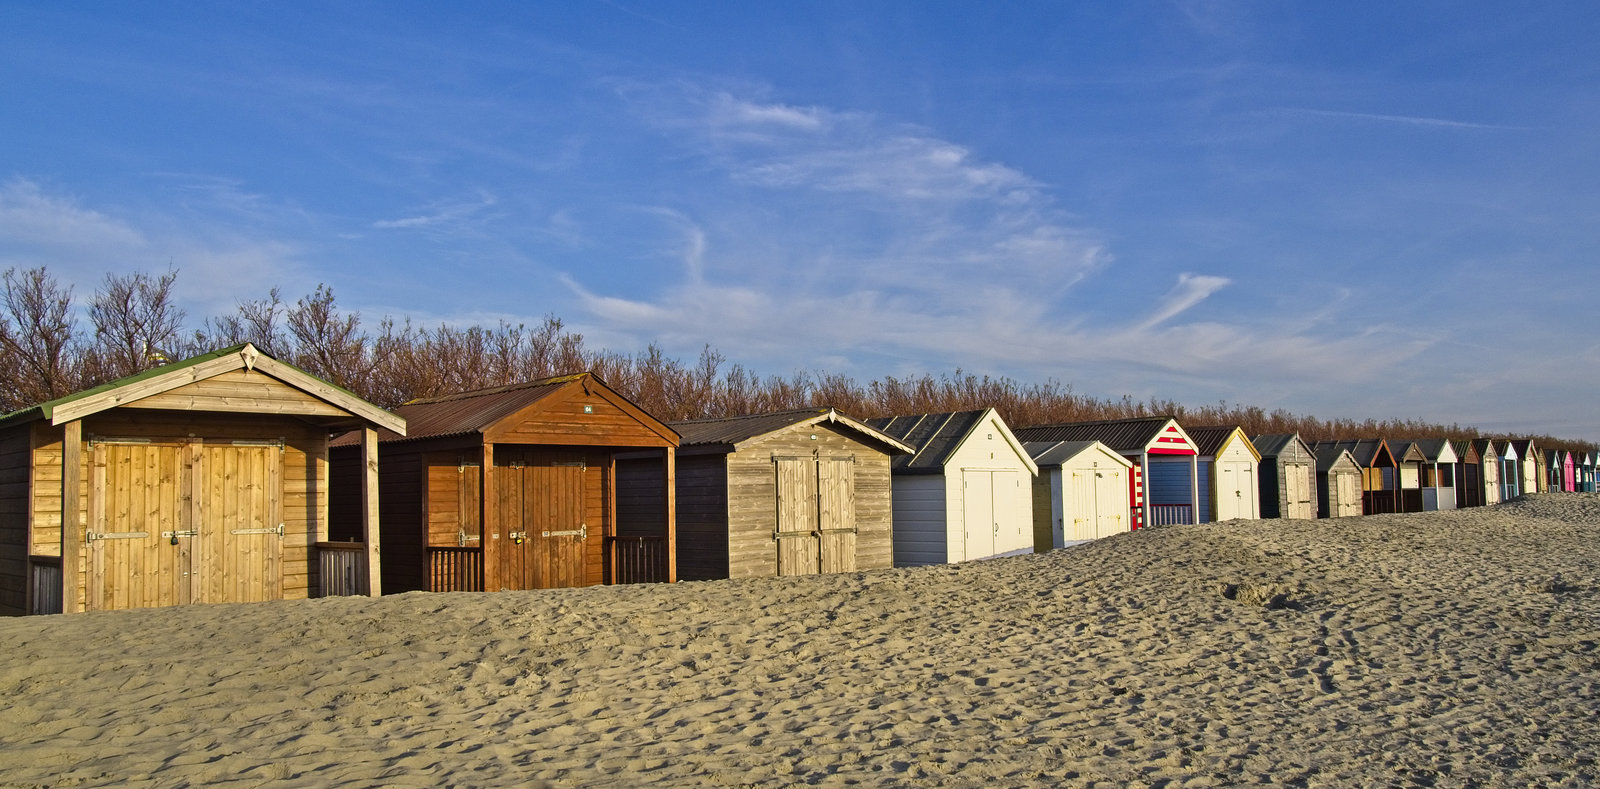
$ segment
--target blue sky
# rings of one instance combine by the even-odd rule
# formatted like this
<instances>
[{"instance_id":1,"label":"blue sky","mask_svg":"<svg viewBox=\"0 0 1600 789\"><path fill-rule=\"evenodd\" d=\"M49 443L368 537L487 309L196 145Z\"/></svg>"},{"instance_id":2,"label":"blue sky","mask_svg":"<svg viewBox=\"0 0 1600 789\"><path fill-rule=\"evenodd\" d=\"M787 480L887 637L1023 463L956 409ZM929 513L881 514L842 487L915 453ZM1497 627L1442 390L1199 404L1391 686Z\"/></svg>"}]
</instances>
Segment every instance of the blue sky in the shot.
<instances>
[{"instance_id":1,"label":"blue sky","mask_svg":"<svg viewBox=\"0 0 1600 789\"><path fill-rule=\"evenodd\" d=\"M652 341L685 358L707 343L762 373L834 370L863 378L956 370L1066 383L1083 394L1239 402L1329 417L1411 417L1600 441L1600 318L1595 311L1600 243L1600 11L1591 3L1102 2L1098 3L573 3L0 3L0 267L46 265L86 296L108 272L179 270L180 299L194 321L279 287L292 300L327 282L347 309L430 324L563 319L597 346L633 353Z\"/></svg>"}]
</instances>

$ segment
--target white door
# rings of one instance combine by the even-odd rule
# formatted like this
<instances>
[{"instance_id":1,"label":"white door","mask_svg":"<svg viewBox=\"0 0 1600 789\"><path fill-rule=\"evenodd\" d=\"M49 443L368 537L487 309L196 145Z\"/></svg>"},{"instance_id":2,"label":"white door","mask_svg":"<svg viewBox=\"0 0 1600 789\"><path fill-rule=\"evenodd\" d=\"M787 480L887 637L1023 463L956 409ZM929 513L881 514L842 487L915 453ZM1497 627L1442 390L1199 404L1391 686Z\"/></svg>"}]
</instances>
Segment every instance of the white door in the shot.
<instances>
[{"instance_id":1,"label":"white door","mask_svg":"<svg viewBox=\"0 0 1600 789\"><path fill-rule=\"evenodd\" d=\"M1123 476L1123 470L1115 469L1102 469L1095 472L1095 536L1104 537L1130 530L1127 513L1127 483Z\"/></svg>"},{"instance_id":2,"label":"white door","mask_svg":"<svg viewBox=\"0 0 1600 789\"><path fill-rule=\"evenodd\" d=\"M1246 491L1253 489L1253 476L1248 462L1236 461L1226 461L1216 464L1219 468L1217 483L1215 508L1218 521L1254 517L1253 507L1246 499Z\"/></svg>"},{"instance_id":3,"label":"white door","mask_svg":"<svg viewBox=\"0 0 1600 789\"><path fill-rule=\"evenodd\" d=\"M995 546L995 528L991 472L963 470L964 516L964 550L963 559L975 559L993 556Z\"/></svg>"}]
</instances>

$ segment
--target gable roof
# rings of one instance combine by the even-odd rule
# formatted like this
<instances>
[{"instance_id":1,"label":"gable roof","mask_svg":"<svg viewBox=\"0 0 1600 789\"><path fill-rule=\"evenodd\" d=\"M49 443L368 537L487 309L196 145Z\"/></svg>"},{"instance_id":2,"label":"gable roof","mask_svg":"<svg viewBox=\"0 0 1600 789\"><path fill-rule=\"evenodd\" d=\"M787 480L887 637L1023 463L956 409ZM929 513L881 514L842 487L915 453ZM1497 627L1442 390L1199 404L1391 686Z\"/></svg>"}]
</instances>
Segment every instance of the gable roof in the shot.
<instances>
[{"instance_id":1,"label":"gable roof","mask_svg":"<svg viewBox=\"0 0 1600 789\"><path fill-rule=\"evenodd\" d=\"M1194 443L1199 455L1216 457L1232 440L1239 440L1259 464L1262 455L1244 433L1241 427L1234 426L1189 427L1186 431Z\"/></svg>"},{"instance_id":2,"label":"gable roof","mask_svg":"<svg viewBox=\"0 0 1600 789\"><path fill-rule=\"evenodd\" d=\"M1355 458L1347 448L1340 446L1338 442L1316 442L1313 446L1313 450L1317 459L1318 473L1326 473L1332 470L1339 462L1343 458L1347 459L1352 466L1358 469L1363 467L1360 461Z\"/></svg>"},{"instance_id":3,"label":"gable roof","mask_svg":"<svg viewBox=\"0 0 1600 789\"><path fill-rule=\"evenodd\" d=\"M1270 434L1251 437L1251 442L1259 454L1264 458L1275 457L1285 451L1290 444L1300 438L1297 432L1287 434ZM1309 452L1309 444L1305 447Z\"/></svg>"},{"instance_id":4,"label":"gable roof","mask_svg":"<svg viewBox=\"0 0 1600 789\"><path fill-rule=\"evenodd\" d=\"M1492 439L1473 439L1470 444L1476 451L1481 461L1486 460L1492 457L1498 459L1500 452L1499 448Z\"/></svg>"},{"instance_id":5,"label":"gable roof","mask_svg":"<svg viewBox=\"0 0 1600 789\"><path fill-rule=\"evenodd\" d=\"M1454 448L1447 439L1404 439L1421 459L1429 463L1452 462L1456 460ZM1401 455L1408 454L1412 450L1404 450ZM1391 443L1391 447L1397 447L1395 443ZM1449 455L1449 460L1444 459Z\"/></svg>"},{"instance_id":6,"label":"gable roof","mask_svg":"<svg viewBox=\"0 0 1600 789\"><path fill-rule=\"evenodd\" d=\"M1080 455L1097 448L1125 468L1131 468L1132 462L1110 447L1097 440L1085 441L1041 442L1028 442L1023 445L1039 468L1044 468L1064 465Z\"/></svg>"},{"instance_id":7,"label":"gable roof","mask_svg":"<svg viewBox=\"0 0 1600 789\"><path fill-rule=\"evenodd\" d=\"M792 426L826 423L858 433L867 441L880 444L890 454L912 454L914 448L830 407L815 407L749 415L673 422L668 424L682 436L682 447L694 446L732 451L753 440Z\"/></svg>"},{"instance_id":8,"label":"gable roof","mask_svg":"<svg viewBox=\"0 0 1600 789\"><path fill-rule=\"evenodd\" d=\"M890 466L894 473L920 474L939 474L967 439L986 423L996 425L1002 437L1033 474L1037 474L1037 467L1029 454L993 408L978 410L875 418L866 420L867 425L912 447L914 453L895 457Z\"/></svg>"},{"instance_id":9,"label":"gable roof","mask_svg":"<svg viewBox=\"0 0 1600 789\"><path fill-rule=\"evenodd\" d=\"M407 429L404 419L381 408L340 387L263 353L252 344L244 343L158 367L11 413L0 418L0 423L41 419L59 425L238 370L259 372L301 392L344 411L360 420L402 435Z\"/></svg>"},{"instance_id":10,"label":"gable roof","mask_svg":"<svg viewBox=\"0 0 1600 789\"><path fill-rule=\"evenodd\" d=\"M379 443L419 440L486 433L503 421L527 409L555 402L562 393L581 387L586 392L598 392L602 397L615 403L649 429L676 445L677 434L611 388L590 371L514 384L409 401L395 409L395 413L406 420L409 430L404 434L379 430ZM334 439L334 446L355 443L358 437L347 435Z\"/></svg>"},{"instance_id":11,"label":"gable roof","mask_svg":"<svg viewBox=\"0 0 1600 789\"><path fill-rule=\"evenodd\" d=\"M1451 439L1450 443L1456 455L1456 462L1473 463L1481 463L1482 457L1475 441L1464 439Z\"/></svg>"},{"instance_id":12,"label":"gable roof","mask_svg":"<svg viewBox=\"0 0 1600 789\"><path fill-rule=\"evenodd\" d=\"M1318 452L1319 460L1322 456L1322 450L1325 445L1349 451L1359 467L1370 468L1385 466L1393 467L1397 464L1394 455L1383 438L1367 439L1324 441L1317 442L1312 447Z\"/></svg>"},{"instance_id":13,"label":"gable roof","mask_svg":"<svg viewBox=\"0 0 1600 789\"><path fill-rule=\"evenodd\" d=\"M1173 454L1195 454L1194 443L1170 415L1149 417L1054 424L1014 429L1014 433L1022 442L1098 440L1122 454L1139 454L1147 451L1166 452Z\"/></svg>"}]
</instances>

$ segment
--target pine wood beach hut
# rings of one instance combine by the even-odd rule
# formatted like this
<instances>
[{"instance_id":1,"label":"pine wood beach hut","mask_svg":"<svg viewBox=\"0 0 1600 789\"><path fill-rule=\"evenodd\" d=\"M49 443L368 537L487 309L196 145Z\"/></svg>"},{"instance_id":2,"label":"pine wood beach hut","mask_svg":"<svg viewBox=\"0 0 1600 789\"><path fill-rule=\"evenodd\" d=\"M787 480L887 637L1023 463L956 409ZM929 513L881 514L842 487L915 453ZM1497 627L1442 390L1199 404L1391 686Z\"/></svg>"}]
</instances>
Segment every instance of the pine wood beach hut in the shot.
<instances>
[{"instance_id":1,"label":"pine wood beach hut","mask_svg":"<svg viewBox=\"0 0 1600 789\"><path fill-rule=\"evenodd\" d=\"M671 580L674 522L672 498L658 487L663 517L632 532L617 528L617 453L645 451L662 474L670 479L678 434L588 372L408 402L395 410L411 425L408 434L380 431L379 479L383 495L382 526L385 592L518 590ZM340 438L334 451L336 516L348 512L344 487L359 472L359 456Z\"/></svg>"},{"instance_id":2,"label":"pine wood beach hut","mask_svg":"<svg viewBox=\"0 0 1600 789\"><path fill-rule=\"evenodd\" d=\"M891 462L894 566L900 567L948 563L1033 552L1035 542L1032 521L1032 487L1039 469L998 413L992 409L867 419L865 424L913 449L913 453L896 456Z\"/></svg>"},{"instance_id":3,"label":"pine wood beach hut","mask_svg":"<svg viewBox=\"0 0 1600 789\"><path fill-rule=\"evenodd\" d=\"M1318 442L1312 445L1317 461L1318 516L1322 518L1355 517L1365 514L1367 496L1364 486L1366 471L1349 450L1338 442Z\"/></svg>"},{"instance_id":4,"label":"pine wood beach hut","mask_svg":"<svg viewBox=\"0 0 1600 789\"><path fill-rule=\"evenodd\" d=\"M1258 518L1260 490L1258 476L1261 457L1242 429L1236 426L1188 427L1187 432L1196 445L1200 518L1204 521L1221 521Z\"/></svg>"},{"instance_id":5,"label":"pine wood beach hut","mask_svg":"<svg viewBox=\"0 0 1600 789\"><path fill-rule=\"evenodd\" d=\"M1356 439L1358 440L1320 441L1313 445L1319 456L1319 466L1324 447L1330 447L1347 450L1361 470L1362 513L1366 515L1401 512L1401 500L1396 459L1384 439Z\"/></svg>"},{"instance_id":6,"label":"pine wood beach hut","mask_svg":"<svg viewBox=\"0 0 1600 789\"><path fill-rule=\"evenodd\" d=\"M1260 517L1267 518L1313 519L1317 517L1317 461L1311 446L1296 433L1255 436L1250 440L1261 458L1259 469Z\"/></svg>"},{"instance_id":7,"label":"pine wood beach hut","mask_svg":"<svg viewBox=\"0 0 1600 789\"><path fill-rule=\"evenodd\" d=\"M350 393L244 344L184 360L6 415L0 425L0 613L15 615L302 598L324 594L378 593L378 540L336 545L329 543L327 455L330 434L357 430L356 449L370 459L376 450L375 427L403 434L405 421ZM357 475L358 512L352 536L375 535L376 475Z\"/></svg>"},{"instance_id":8,"label":"pine wood beach hut","mask_svg":"<svg viewBox=\"0 0 1600 789\"><path fill-rule=\"evenodd\" d=\"M809 408L761 414L670 423L682 436L674 488L678 504L678 569L681 580L786 576L890 568L894 562L890 463L893 456L913 453L913 448L833 409ZM648 477L650 471L630 463L621 473L630 478ZM630 505L626 518L651 518L649 509Z\"/></svg>"},{"instance_id":9,"label":"pine wood beach hut","mask_svg":"<svg viewBox=\"0 0 1600 789\"><path fill-rule=\"evenodd\" d=\"M1135 463L1130 483L1130 502L1135 518L1135 526L1198 523L1197 452L1193 441L1171 416L1158 416L1058 424L1023 428L1013 431L1024 443L1098 440Z\"/></svg>"},{"instance_id":10,"label":"pine wood beach hut","mask_svg":"<svg viewBox=\"0 0 1600 789\"><path fill-rule=\"evenodd\" d=\"M1033 528L1035 550L1042 552L1130 531L1133 522L1128 493L1134 463L1099 441L1030 442L1024 445L1040 471L1033 484Z\"/></svg>"}]
</instances>

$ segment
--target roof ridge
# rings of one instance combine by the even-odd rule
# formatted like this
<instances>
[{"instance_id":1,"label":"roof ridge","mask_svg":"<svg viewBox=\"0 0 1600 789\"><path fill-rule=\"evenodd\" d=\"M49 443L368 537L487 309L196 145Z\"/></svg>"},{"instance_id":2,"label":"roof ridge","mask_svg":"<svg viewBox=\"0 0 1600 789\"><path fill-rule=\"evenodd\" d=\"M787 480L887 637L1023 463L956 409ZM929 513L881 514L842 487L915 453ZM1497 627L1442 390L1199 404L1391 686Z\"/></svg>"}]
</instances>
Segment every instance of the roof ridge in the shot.
<instances>
[{"instance_id":1,"label":"roof ridge","mask_svg":"<svg viewBox=\"0 0 1600 789\"><path fill-rule=\"evenodd\" d=\"M584 372L550 377L512 384L484 388L425 398L417 398L407 401L401 405L422 405L468 399L541 386L552 385L594 376L592 372Z\"/></svg>"}]
</instances>

